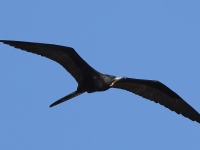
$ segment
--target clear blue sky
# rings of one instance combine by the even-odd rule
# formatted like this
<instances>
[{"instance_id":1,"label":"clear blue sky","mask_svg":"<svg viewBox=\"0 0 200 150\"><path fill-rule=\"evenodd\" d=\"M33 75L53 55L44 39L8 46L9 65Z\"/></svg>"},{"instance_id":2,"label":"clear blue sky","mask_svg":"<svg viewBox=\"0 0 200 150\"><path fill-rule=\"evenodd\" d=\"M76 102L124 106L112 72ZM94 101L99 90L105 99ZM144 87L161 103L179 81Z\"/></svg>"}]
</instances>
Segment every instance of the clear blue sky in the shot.
<instances>
[{"instance_id":1,"label":"clear blue sky","mask_svg":"<svg viewBox=\"0 0 200 150\"><path fill-rule=\"evenodd\" d=\"M58 44L73 47L89 64L102 73L138 78L159 80L171 88L193 107L200 112L200 67L200 1L172 0L163 1L159 0L127 0L123 1L109 0L96 1L92 0L54 1L48 0L29 1L25 0L13 1L1 1L0 18L0 39L18 40ZM109 150L136 149L189 150L199 150L200 144L200 125L159 105L128 92L115 89L100 93L88 94L86 93L62 104L50 109L49 104L75 90L77 85L73 77L58 64L48 59L4 45L0 43L0 92L0 112L1 116L0 133L0 150L20 150L24 149L29 150L43 149L54 150Z\"/></svg>"}]
</instances>

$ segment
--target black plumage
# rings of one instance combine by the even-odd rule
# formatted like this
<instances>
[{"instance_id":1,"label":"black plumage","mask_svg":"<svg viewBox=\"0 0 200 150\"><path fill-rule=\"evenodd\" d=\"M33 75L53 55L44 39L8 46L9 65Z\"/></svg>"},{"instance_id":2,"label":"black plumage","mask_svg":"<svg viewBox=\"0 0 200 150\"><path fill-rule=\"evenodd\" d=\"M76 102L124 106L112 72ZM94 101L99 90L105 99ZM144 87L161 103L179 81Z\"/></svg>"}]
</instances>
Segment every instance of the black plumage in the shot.
<instances>
[{"instance_id":1,"label":"black plumage","mask_svg":"<svg viewBox=\"0 0 200 150\"><path fill-rule=\"evenodd\" d=\"M38 43L17 41L1 40L0 41L16 48L37 54L48 58L55 61L64 67L75 79L78 83L77 90L51 104L50 107L52 107L63 102L81 94L85 92L92 93L92 92L109 90L107 89L112 88L116 88L126 90L136 94L150 100L160 104L171 110L188 118L199 123L200 123L200 114L193 108L187 103L177 94L169 88L160 82L155 80L149 80L130 78L122 77L118 78L115 76L100 73L94 69L86 62L79 56L73 48L59 45Z\"/></svg>"}]
</instances>

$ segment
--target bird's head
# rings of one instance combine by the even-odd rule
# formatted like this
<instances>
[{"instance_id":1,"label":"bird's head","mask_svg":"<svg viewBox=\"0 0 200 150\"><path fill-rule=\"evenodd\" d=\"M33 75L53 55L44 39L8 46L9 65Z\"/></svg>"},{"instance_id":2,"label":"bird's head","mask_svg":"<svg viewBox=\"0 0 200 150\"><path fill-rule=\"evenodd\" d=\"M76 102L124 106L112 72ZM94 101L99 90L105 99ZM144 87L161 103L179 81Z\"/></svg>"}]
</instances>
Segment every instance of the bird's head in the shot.
<instances>
[{"instance_id":1,"label":"bird's head","mask_svg":"<svg viewBox=\"0 0 200 150\"><path fill-rule=\"evenodd\" d=\"M111 88L114 84L116 82L127 77L122 76L124 77L118 77L111 75L106 75L105 81L108 85L109 83L109 85Z\"/></svg>"}]
</instances>

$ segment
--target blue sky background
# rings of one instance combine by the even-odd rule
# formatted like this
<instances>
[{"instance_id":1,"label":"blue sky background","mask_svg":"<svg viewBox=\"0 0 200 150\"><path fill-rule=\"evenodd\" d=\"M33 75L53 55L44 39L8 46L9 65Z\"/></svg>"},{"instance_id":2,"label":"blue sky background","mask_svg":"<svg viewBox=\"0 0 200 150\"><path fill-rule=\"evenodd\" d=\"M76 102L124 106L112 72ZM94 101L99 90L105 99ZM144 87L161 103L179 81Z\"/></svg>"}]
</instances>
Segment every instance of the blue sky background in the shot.
<instances>
[{"instance_id":1,"label":"blue sky background","mask_svg":"<svg viewBox=\"0 0 200 150\"><path fill-rule=\"evenodd\" d=\"M159 80L175 91L192 106L200 112L200 78L200 73L199 69L200 59L200 1L172 0L163 1L157 0L126 0L122 1L110 0L97 1L93 0L54 1L50 0L29 1L25 0L13 1L1 1L0 18L0 39L18 40L49 43L71 46L92 66L100 72L120 76ZM59 149L77 150L130 149L157 149L168 150L179 149L186 150L190 149L197 150L200 146L200 125L157 104L125 91L114 89L101 93L88 94L86 93L62 104L50 109L49 104L75 90L77 85L73 77L58 64L48 59L0 44L0 92L0 112L1 116L0 131L0 150L13 149L18 150L25 149L29 150L44 149L52 150Z\"/></svg>"}]
</instances>

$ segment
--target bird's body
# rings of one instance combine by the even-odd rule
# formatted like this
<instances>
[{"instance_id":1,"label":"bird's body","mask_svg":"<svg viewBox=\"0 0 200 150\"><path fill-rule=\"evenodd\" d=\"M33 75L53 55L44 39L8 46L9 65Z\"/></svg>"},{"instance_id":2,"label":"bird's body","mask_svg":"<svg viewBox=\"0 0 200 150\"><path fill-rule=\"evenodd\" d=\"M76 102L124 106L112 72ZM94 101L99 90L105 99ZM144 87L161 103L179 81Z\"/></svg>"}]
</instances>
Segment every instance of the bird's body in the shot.
<instances>
[{"instance_id":1,"label":"bird's body","mask_svg":"<svg viewBox=\"0 0 200 150\"><path fill-rule=\"evenodd\" d=\"M94 69L81 58L76 52L73 48L59 45L38 43L17 41L1 40L0 41L11 46L30 52L43 56L55 61L64 67L75 79L78 83L77 90L73 92L62 98L50 105L52 107L63 102L79 95L85 92L90 93L100 91L105 91L111 88L116 88L126 90L133 93L160 104L179 114L181 114L186 117L194 121L200 122L200 114L193 108L187 103L177 94L169 88L160 82L155 80L150 80L130 78L122 77L118 78L115 76L100 73Z\"/></svg>"}]
</instances>

